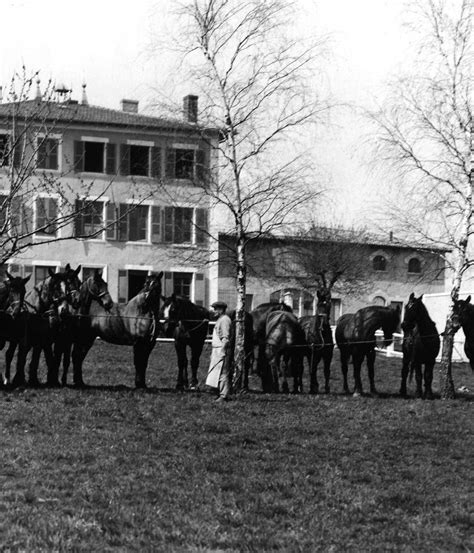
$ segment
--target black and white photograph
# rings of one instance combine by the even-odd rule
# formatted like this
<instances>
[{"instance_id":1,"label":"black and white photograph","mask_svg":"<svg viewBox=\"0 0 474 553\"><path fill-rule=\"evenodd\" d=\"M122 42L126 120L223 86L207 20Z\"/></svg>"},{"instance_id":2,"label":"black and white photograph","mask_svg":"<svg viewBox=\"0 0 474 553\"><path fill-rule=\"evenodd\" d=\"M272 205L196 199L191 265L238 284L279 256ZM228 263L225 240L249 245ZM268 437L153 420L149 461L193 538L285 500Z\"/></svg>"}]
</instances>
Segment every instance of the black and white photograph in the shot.
<instances>
[{"instance_id":1,"label":"black and white photograph","mask_svg":"<svg viewBox=\"0 0 474 553\"><path fill-rule=\"evenodd\" d=\"M1 1L0 114L0 547L1 553L126 552L203 553L286 552L425 553L474 553L474 0L163 0Z\"/></svg>"}]
</instances>

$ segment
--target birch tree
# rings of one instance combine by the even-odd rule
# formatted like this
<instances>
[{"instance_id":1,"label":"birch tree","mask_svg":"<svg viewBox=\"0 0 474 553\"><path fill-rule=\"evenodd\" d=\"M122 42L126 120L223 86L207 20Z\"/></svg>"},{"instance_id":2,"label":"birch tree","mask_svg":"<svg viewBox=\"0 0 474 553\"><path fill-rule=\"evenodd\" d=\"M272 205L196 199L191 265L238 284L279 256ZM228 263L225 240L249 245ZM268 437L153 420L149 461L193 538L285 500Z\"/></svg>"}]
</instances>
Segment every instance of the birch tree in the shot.
<instances>
[{"instance_id":1,"label":"birch tree","mask_svg":"<svg viewBox=\"0 0 474 553\"><path fill-rule=\"evenodd\" d=\"M405 231L410 237L435 245L443 244L451 252L445 258L452 275L450 290L451 302L443 335L442 359L439 372L441 397L445 399L455 397L451 366L455 327L453 323L453 305L458 298L464 274L474 263L471 239L473 232L473 185L470 159L472 147L472 91L474 75L472 63L472 28L473 6L471 0L419 0L412 8L412 30L419 46L417 53L419 62L412 72L402 76L391 88L391 94L384 107L369 116L376 125L380 158L396 170L398 187L405 203L398 202L392 218L398 227L397 232Z\"/></svg>"},{"instance_id":2,"label":"birch tree","mask_svg":"<svg viewBox=\"0 0 474 553\"><path fill-rule=\"evenodd\" d=\"M249 241L284 228L293 228L302 221L302 212L320 192L309 163L297 148L298 136L305 126L318 120L328 108L327 102L318 97L314 72L315 61L322 52L322 43L309 43L291 38L286 23L292 19L291 5L279 0L260 1L256 0L194 0L183 5L181 13L184 31L182 38L185 56L192 69L193 79L203 105L199 117L207 127L213 126L221 130L221 140L213 149L212 170L203 181L202 189L210 198L225 224L223 230L232 235L236 285L236 328L234 390L241 390L244 361L244 322L247 262L246 253Z\"/></svg>"}]
</instances>

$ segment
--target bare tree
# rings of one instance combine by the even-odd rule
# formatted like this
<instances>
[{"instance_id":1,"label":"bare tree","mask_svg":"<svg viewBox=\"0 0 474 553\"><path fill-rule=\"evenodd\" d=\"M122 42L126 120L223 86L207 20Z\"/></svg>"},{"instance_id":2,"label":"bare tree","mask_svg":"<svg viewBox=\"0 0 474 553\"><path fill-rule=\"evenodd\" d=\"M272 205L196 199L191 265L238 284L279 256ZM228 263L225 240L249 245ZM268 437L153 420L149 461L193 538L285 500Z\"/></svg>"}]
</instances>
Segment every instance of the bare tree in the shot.
<instances>
[{"instance_id":1,"label":"bare tree","mask_svg":"<svg viewBox=\"0 0 474 553\"><path fill-rule=\"evenodd\" d=\"M392 93L385 107L369 115L377 127L379 153L382 159L396 169L398 177L397 184L404 202L397 202L393 222L398 224L398 234L403 231L411 237L435 245L443 244L452 253L445 258L452 273L450 294L452 300L445 326L440 373L441 398L454 398L454 386L451 370L451 363L455 330L453 323L453 304L458 297L463 277L466 271L474 262L468 247L473 231L473 185L469 153L472 148L472 91L474 75L472 71L472 28L473 6L471 0L419 0L412 9L412 29L420 45L418 55L420 62L412 73L402 76L392 87Z\"/></svg>"},{"instance_id":2,"label":"bare tree","mask_svg":"<svg viewBox=\"0 0 474 553\"><path fill-rule=\"evenodd\" d=\"M298 151L298 136L304 126L317 120L328 108L328 103L319 98L313 86L316 81L312 73L316 56L322 53L322 44L310 44L286 37L286 22L292 19L289 3L278 0L261 1L253 0L193 0L182 5L182 22L186 21L182 38L186 57L192 67L194 80L204 104L200 117L207 127L220 129L220 141L212 143L212 170L199 183L204 193L208 195L225 224L219 228L234 237L232 249L235 261L236 291L236 329L234 389L241 389L244 363L244 320L247 262L246 253L249 242L278 229L293 228L302 221L302 211L320 193L310 163Z\"/></svg>"},{"instance_id":3,"label":"bare tree","mask_svg":"<svg viewBox=\"0 0 474 553\"><path fill-rule=\"evenodd\" d=\"M95 202L105 195L115 178L115 174L110 174L110 181L95 197L94 201L79 199L88 196L94 184L93 180L87 182L82 180L79 185L66 177L71 177L75 160L67 160L63 167L60 161L60 136L74 121L78 103L70 100L70 91L54 86L51 80L40 90L39 72L29 72L24 66L21 71L14 74L5 98L0 107L0 266L22 252L38 245L76 238L90 238L101 234L107 226L116 225L117 219L111 219L105 224L97 225L89 232L70 231L77 218L83 214L91 214ZM137 200L137 205L147 197L151 194L146 190ZM132 205L121 217L125 217L136 205Z\"/></svg>"}]
</instances>

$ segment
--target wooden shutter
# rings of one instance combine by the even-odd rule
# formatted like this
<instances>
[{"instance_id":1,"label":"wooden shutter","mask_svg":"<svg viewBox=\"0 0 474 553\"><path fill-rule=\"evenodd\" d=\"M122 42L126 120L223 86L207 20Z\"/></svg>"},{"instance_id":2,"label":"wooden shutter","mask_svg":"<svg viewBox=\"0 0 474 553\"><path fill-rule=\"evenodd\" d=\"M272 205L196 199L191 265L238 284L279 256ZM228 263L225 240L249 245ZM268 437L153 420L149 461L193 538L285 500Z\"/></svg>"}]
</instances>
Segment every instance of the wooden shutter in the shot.
<instances>
[{"instance_id":1,"label":"wooden shutter","mask_svg":"<svg viewBox=\"0 0 474 553\"><path fill-rule=\"evenodd\" d=\"M119 209L118 232L118 240L123 241L128 241L128 212L131 207L127 204L119 204Z\"/></svg>"},{"instance_id":2,"label":"wooden shutter","mask_svg":"<svg viewBox=\"0 0 474 553\"><path fill-rule=\"evenodd\" d=\"M81 237L84 233L83 215L82 210L84 206L84 202L81 200L75 200L75 204L74 227L74 237Z\"/></svg>"},{"instance_id":3,"label":"wooden shutter","mask_svg":"<svg viewBox=\"0 0 474 553\"><path fill-rule=\"evenodd\" d=\"M115 203L106 203L106 240L117 240L118 238L117 233L118 235L117 222L117 209Z\"/></svg>"},{"instance_id":4,"label":"wooden shutter","mask_svg":"<svg viewBox=\"0 0 474 553\"><path fill-rule=\"evenodd\" d=\"M201 245L206 245L208 241L208 209L198 208L197 207L195 215L196 215L195 230L196 244Z\"/></svg>"},{"instance_id":5,"label":"wooden shutter","mask_svg":"<svg viewBox=\"0 0 474 553\"><path fill-rule=\"evenodd\" d=\"M37 141L37 167L43 169L47 168L46 167L46 156L47 158L46 140L43 138L39 138Z\"/></svg>"},{"instance_id":6,"label":"wooden shutter","mask_svg":"<svg viewBox=\"0 0 474 553\"><path fill-rule=\"evenodd\" d=\"M171 178L175 178L176 153L176 150L172 148L167 148L166 153L166 174L165 172L166 177Z\"/></svg>"},{"instance_id":7,"label":"wooden shutter","mask_svg":"<svg viewBox=\"0 0 474 553\"><path fill-rule=\"evenodd\" d=\"M123 304L127 302L128 292L128 285L127 270L118 270L118 303Z\"/></svg>"},{"instance_id":8,"label":"wooden shutter","mask_svg":"<svg viewBox=\"0 0 474 553\"><path fill-rule=\"evenodd\" d=\"M151 225L151 243L160 243L162 240L162 220L161 213L162 209L161 206L151 206L152 211L151 216L152 220Z\"/></svg>"},{"instance_id":9,"label":"wooden shutter","mask_svg":"<svg viewBox=\"0 0 474 553\"><path fill-rule=\"evenodd\" d=\"M163 241L168 243L172 243L174 239L174 208L170 206L166 206L164 209L163 233Z\"/></svg>"},{"instance_id":10,"label":"wooden shutter","mask_svg":"<svg viewBox=\"0 0 474 553\"><path fill-rule=\"evenodd\" d=\"M21 136L15 140L12 145L13 151L13 165L16 169L21 167L24 153L23 148L24 150L24 140Z\"/></svg>"},{"instance_id":11,"label":"wooden shutter","mask_svg":"<svg viewBox=\"0 0 474 553\"><path fill-rule=\"evenodd\" d=\"M80 141L74 141L74 172L82 172L84 169L84 154L85 150L84 146L84 142Z\"/></svg>"},{"instance_id":12,"label":"wooden shutter","mask_svg":"<svg viewBox=\"0 0 474 553\"><path fill-rule=\"evenodd\" d=\"M173 274L170 272L166 272L164 273L163 286L163 294L166 296L170 296L172 295L174 290L173 283Z\"/></svg>"},{"instance_id":13,"label":"wooden shutter","mask_svg":"<svg viewBox=\"0 0 474 553\"><path fill-rule=\"evenodd\" d=\"M200 273L196 273L194 276L194 300L197 305L205 305L205 283L204 274Z\"/></svg>"},{"instance_id":14,"label":"wooden shutter","mask_svg":"<svg viewBox=\"0 0 474 553\"><path fill-rule=\"evenodd\" d=\"M126 144L120 144L120 174L125 176L130 175L130 146Z\"/></svg>"},{"instance_id":15,"label":"wooden shutter","mask_svg":"<svg viewBox=\"0 0 474 553\"><path fill-rule=\"evenodd\" d=\"M162 175L162 171L161 167L162 163L161 147L152 147L151 152L151 175L153 178L160 179Z\"/></svg>"},{"instance_id":16,"label":"wooden shutter","mask_svg":"<svg viewBox=\"0 0 474 553\"><path fill-rule=\"evenodd\" d=\"M106 146L106 173L112 175L116 174L116 144L108 143Z\"/></svg>"}]
</instances>

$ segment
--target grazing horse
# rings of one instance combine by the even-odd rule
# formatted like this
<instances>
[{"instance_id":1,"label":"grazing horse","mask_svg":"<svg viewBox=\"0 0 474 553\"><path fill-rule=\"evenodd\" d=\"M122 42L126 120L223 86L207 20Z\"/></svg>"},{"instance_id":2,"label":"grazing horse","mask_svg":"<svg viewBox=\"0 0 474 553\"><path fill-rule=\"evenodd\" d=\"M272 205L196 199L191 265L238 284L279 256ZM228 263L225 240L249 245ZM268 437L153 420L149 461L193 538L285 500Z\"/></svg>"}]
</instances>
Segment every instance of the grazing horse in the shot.
<instances>
[{"instance_id":1,"label":"grazing horse","mask_svg":"<svg viewBox=\"0 0 474 553\"><path fill-rule=\"evenodd\" d=\"M422 295L418 298L411 292L405 311L402 327L404 333L403 344L403 359L400 394L406 397L407 393L406 383L409 371L411 376L415 370L417 397L423 397L422 382L424 376L425 399L433 399L432 386L433 370L440 347L440 338L435 324L430 317L426 308L422 301ZM422 371L423 363L425 369L423 376Z\"/></svg>"},{"instance_id":2,"label":"grazing horse","mask_svg":"<svg viewBox=\"0 0 474 553\"><path fill-rule=\"evenodd\" d=\"M334 345L332 331L330 324L331 296L330 289L317 290L318 301L316 315L310 316L305 316L299 319L301 325L304 331L308 347L304 350L304 354L308 361L310 369L310 394L317 394L319 389L317 377L317 367L322 358L324 365L325 387L325 393L330 393L330 367L333 355Z\"/></svg>"},{"instance_id":3,"label":"grazing horse","mask_svg":"<svg viewBox=\"0 0 474 553\"><path fill-rule=\"evenodd\" d=\"M465 335L465 339L464 350L466 355L469 360L472 372L474 369L474 305L471 304L471 297L470 295L464 300L458 300L454 302L454 308L453 313L454 317L459 323L457 327L461 326Z\"/></svg>"},{"instance_id":4,"label":"grazing horse","mask_svg":"<svg viewBox=\"0 0 474 553\"><path fill-rule=\"evenodd\" d=\"M177 390L183 390L189 388L188 375L188 366L187 347L191 348L191 391L198 387L198 373L199 361L208 332L208 323L212 316L206 308L196 305L186 298L172 294L172 296L165 298L161 312L161 317L165 321L163 326L166 337L174 338L178 364Z\"/></svg>"},{"instance_id":5,"label":"grazing horse","mask_svg":"<svg viewBox=\"0 0 474 553\"><path fill-rule=\"evenodd\" d=\"M337 344L340 351L343 380L343 388L345 393L349 392L347 377L348 369L348 362L352 356L354 371L354 396L361 395L363 390L361 378L361 367L365 357L367 360L368 373L370 384L370 393L376 395L376 391L374 379L375 348L376 344L375 333L377 329L382 328L384 335L384 345L388 345L392 342L393 334L397 329L400 319L400 310L381 306L369 306L359 310L354 314L349 313L341 316L337 323L335 335Z\"/></svg>"},{"instance_id":6,"label":"grazing horse","mask_svg":"<svg viewBox=\"0 0 474 553\"><path fill-rule=\"evenodd\" d=\"M97 337L113 344L133 346L133 353L135 372L135 387L140 388L146 388L146 372L149 356L155 345L159 327L159 312L161 293L161 280L163 273L156 275L149 275L142 290L124 306L119 305L114 303L108 291L107 285L103 279L100 271L96 271L80 286L81 302L79 313L79 322L77 334L74 338L72 357L73 363L74 385L83 387L82 366L84 359Z\"/></svg>"},{"instance_id":7,"label":"grazing horse","mask_svg":"<svg viewBox=\"0 0 474 553\"><path fill-rule=\"evenodd\" d=\"M44 350L48 373L48 385L58 385L52 379L54 364L52 346L61 319L69 314L69 307L67 302L64 275L49 270L49 276L26 294L24 302L26 310L25 317L26 321L14 339L10 340L10 345L6 353L6 377L9 381L11 364L17 345L18 349L17 369L13 382L13 386L23 386L25 382L24 368L28 352L32 349L32 357L30 362L28 384L32 386L39 385L37 373L41 351Z\"/></svg>"},{"instance_id":8,"label":"grazing horse","mask_svg":"<svg viewBox=\"0 0 474 553\"><path fill-rule=\"evenodd\" d=\"M276 393L280 392L279 379L280 366L282 358L284 362L282 390L285 394L289 391L287 379L287 375L292 375L294 383L293 389L293 393L298 393L302 391L303 349L306 343L304 332L295 315L286 311L272 311L267 315L266 322L265 349L265 358L270 368L271 380L271 391Z\"/></svg>"},{"instance_id":9,"label":"grazing horse","mask_svg":"<svg viewBox=\"0 0 474 553\"><path fill-rule=\"evenodd\" d=\"M257 346L257 372L260 376L262 381L262 388L264 392L270 392L272 388L272 378L269 370L269 366L266 360L265 351L266 321L268 314L275 311L283 311L292 313L292 308L281 302L267 302L259 305L250 313L253 319L253 327L254 345Z\"/></svg>"}]
</instances>

